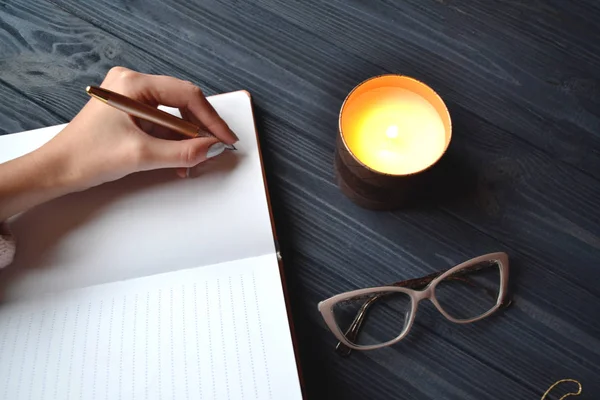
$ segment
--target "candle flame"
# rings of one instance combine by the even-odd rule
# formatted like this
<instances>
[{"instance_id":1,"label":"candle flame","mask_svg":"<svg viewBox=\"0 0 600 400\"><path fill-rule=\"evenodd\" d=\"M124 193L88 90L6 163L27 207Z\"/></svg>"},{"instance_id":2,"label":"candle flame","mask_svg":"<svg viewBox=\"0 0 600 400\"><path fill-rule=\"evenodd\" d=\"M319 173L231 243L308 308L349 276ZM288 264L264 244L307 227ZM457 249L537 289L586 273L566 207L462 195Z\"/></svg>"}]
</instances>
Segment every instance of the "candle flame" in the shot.
<instances>
[{"instance_id":1,"label":"candle flame","mask_svg":"<svg viewBox=\"0 0 600 400\"><path fill-rule=\"evenodd\" d=\"M386 131L386 134L388 138L393 139L397 137L398 135L398 128L396 125L392 125L388 127Z\"/></svg>"}]
</instances>

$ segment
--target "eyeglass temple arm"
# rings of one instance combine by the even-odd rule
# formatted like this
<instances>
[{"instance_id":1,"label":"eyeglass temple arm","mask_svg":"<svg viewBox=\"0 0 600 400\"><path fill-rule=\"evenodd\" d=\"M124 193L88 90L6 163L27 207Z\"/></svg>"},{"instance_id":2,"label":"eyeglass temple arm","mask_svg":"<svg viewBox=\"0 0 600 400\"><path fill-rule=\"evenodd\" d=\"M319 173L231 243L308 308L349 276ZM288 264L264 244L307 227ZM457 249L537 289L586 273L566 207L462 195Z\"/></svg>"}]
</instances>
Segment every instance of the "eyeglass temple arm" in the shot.
<instances>
[{"instance_id":1,"label":"eyeglass temple arm","mask_svg":"<svg viewBox=\"0 0 600 400\"><path fill-rule=\"evenodd\" d=\"M377 301L382 295L377 295L372 297L365 302L358 311L354 319L345 333L345 336L349 341L354 342L359 333L363 323L366 319L366 314L371 305ZM351 353L352 349L351 349L339 341L336 346L335 350L339 355L343 356L347 356Z\"/></svg>"}]
</instances>

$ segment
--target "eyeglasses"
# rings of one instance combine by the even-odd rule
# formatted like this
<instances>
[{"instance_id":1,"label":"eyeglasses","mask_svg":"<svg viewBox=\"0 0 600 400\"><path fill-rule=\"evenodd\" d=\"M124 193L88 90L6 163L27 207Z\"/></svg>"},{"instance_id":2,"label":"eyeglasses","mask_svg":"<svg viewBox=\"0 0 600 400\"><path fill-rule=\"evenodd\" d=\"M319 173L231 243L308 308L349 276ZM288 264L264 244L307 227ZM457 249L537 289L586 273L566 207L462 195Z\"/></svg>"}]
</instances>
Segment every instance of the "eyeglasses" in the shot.
<instances>
[{"instance_id":1,"label":"eyeglasses","mask_svg":"<svg viewBox=\"0 0 600 400\"><path fill-rule=\"evenodd\" d=\"M452 322L462 324L471 323L487 317L502 307L507 307L510 303L506 298L508 286L509 266L507 253L492 253L472 259L447 270L434 273L421 278L402 281L386 286L361 289L339 294L319 303L318 308L329 328L339 341L335 350L342 356L348 356L352 350L373 350L394 344L405 338L413 324L418 305L423 299L429 299L443 316Z\"/></svg>"}]
</instances>

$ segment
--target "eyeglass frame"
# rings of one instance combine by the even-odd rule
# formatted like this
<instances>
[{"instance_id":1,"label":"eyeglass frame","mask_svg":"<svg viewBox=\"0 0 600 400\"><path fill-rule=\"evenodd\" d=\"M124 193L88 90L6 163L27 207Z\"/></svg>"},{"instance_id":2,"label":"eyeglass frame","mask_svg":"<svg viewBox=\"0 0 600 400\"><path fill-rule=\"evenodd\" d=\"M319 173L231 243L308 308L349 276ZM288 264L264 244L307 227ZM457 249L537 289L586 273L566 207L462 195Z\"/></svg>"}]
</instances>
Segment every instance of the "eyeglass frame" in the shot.
<instances>
[{"instance_id":1,"label":"eyeglass frame","mask_svg":"<svg viewBox=\"0 0 600 400\"><path fill-rule=\"evenodd\" d=\"M330 330L339 341L337 348L342 344L349 349L362 351L379 349L395 344L406 337L412 328L419 303L426 299L430 300L441 314L449 321L460 324L466 324L478 321L489 316L502 307L511 304L507 301L509 269L509 263L508 254L501 252L496 252L473 258L449 269L428 275L424 277L396 283L392 285L360 289L338 294L318 303L318 309L321 313L324 320ZM336 322L333 307L339 302L353 298L379 292L399 292L407 294L411 300L411 305L409 318L399 335L395 338L379 344L365 345L356 345L349 341ZM461 270L485 261L498 263L500 274L500 288L495 305L487 311L476 317L468 319L457 319L448 314L439 303L435 295L435 288L440 282ZM412 283L414 287L426 280L430 280L422 291L400 286ZM356 323L358 318L362 318L360 310L352 324ZM359 329L363 321L359 321ZM371 300L367 299L365 304Z\"/></svg>"}]
</instances>

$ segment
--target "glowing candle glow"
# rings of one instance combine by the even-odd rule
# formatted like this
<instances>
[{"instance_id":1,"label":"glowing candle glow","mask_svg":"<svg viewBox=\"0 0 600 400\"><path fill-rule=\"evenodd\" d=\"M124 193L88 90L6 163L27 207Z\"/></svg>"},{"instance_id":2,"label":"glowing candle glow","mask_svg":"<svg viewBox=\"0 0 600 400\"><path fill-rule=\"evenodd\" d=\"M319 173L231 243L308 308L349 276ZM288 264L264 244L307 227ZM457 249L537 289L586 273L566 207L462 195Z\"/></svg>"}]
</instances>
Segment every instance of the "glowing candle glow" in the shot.
<instances>
[{"instance_id":1,"label":"glowing candle glow","mask_svg":"<svg viewBox=\"0 0 600 400\"><path fill-rule=\"evenodd\" d=\"M375 172L390 175L410 175L425 170L441 158L450 143L451 133L451 122L447 109L441 98L428 86L412 78L396 75L384 75L363 82L350 93L343 105L340 115L340 131L343 142L347 149L360 163Z\"/></svg>"}]
</instances>

